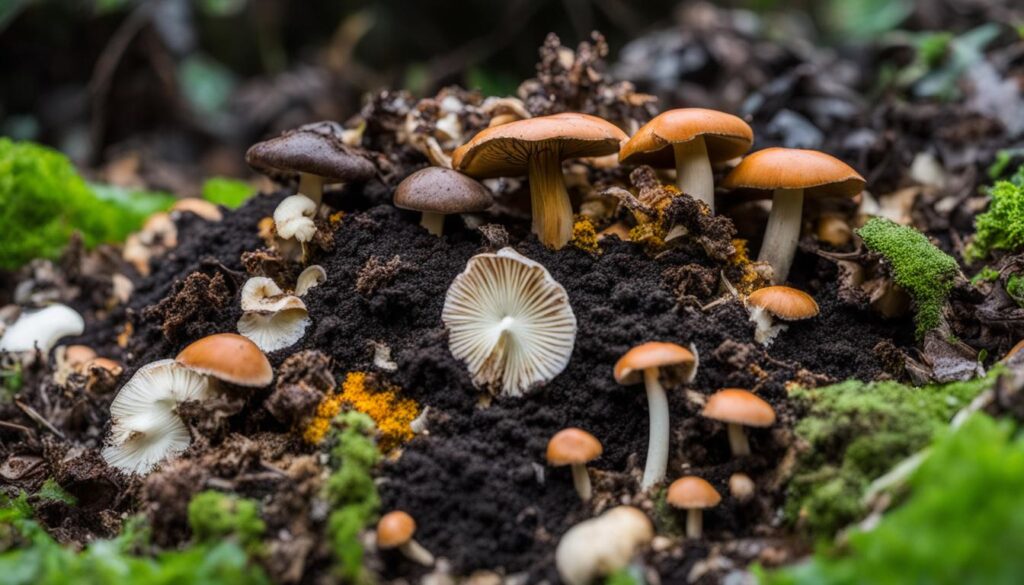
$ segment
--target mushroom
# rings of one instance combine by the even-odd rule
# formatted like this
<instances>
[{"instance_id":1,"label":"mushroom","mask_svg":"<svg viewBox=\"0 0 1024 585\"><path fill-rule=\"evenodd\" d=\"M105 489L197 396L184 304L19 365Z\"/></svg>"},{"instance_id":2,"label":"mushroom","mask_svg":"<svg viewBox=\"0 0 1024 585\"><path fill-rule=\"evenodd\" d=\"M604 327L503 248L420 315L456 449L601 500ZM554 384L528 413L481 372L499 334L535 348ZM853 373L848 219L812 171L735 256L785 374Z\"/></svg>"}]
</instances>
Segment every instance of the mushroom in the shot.
<instances>
[{"instance_id":1,"label":"mushroom","mask_svg":"<svg viewBox=\"0 0 1024 585\"><path fill-rule=\"evenodd\" d=\"M177 413L177 406L183 402L208 398L212 394L208 377L179 364L175 360L165 359L142 366L118 392L110 406L112 424L107 446L103 448L102 455L108 464L128 473L145 474L163 460L186 449L191 441L188 429Z\"/></svg>"},{"instance_id":2,"label":"mushroom","mask_svg":"<svg viewBox=\"0 0 1024 585\"><path fill-rule=\"evenodd\" d=\"M661 379L673 385L679 382L690 383L696 375L697 367L696 358L692 352L674 343L660 342L648 342L630 349L614 365L614 378L620 385L634 385L643 380L648 398L650 420L648 453L641 487L646 490L663 479L667 467L669 446L669 413L667 400Z\"/></svg>"},{"instance_id":3,"label":"mushroom","mask_svg":"<svg viewBox=\"0 0 1024 585\"><path fill-rule=\"evenodd\" d=\"M306 196L318 206L321 202L324 184L342 182L362 182L371 179L376 174L376 168L372 163L343 141L344 127L330 120L305 125L285 132L279 136L254 145L246 152L246 161L255 170L274 177L299 175L298 193Z\"/></svg>"},{"instance_id":4,"label":"mushroom","mask_svg":"<svg viewBox=\"0 0 1024 585\"><path fill-rule=\"evenodd\" d=\"M750 455L749 442L743 428L744 426L759 427L768 427L775 423L776 417L774 409L765 401L756 395L746 390L734 388L719 390L708 399L701 414L705 417L727 423L728 434L730 446L733 456L738 457Z\"/></svg>"},{"instance_id":5,"label":"mushroom","mask_svg":"<svg viewBox=\"0 0 1024 585\"><path fill-rule=\"evenodd\" d=\"M619 159L622 164L640 165L644 164L659 168L675 167L678 187L680 191L706 203L713 214L715 210L712 165L742 156L750 149L753 141L753 131L748 124L736 116L718 111L699 108L682 108L663 112L644 125L620 150Z\"/></svg>"},{"instance_id":6,"label":"mushroom","mask_svg":"<svg viewBox=\"0 0 1024 585\"><path fill-rule=\"evenodd\" d=\"M728 483L730 494L740 502L745 503L752 499L756 491L756 487L753 481L747 474L740 472L736 472L730 476Z\"/></svg>"},{"instance_id":7,"label":"mushroom","mask_svg":"<svg viewBox=\"0 0 1024 585\"><path fill-rule=\"evenodd\" d=\"M441 317L449 333L449 347L454 357L465 362L476 386L508 396L518 396L553 379L567 366L574 347L577 325L566 291L542 265L521 255L507 246L496 253L477 254L470 259L465 270L455 278L447 293Z\"/></svg>"},{"instance_id":8,"label":"mushroom","mask_svg":"<svg viewBox=\"0 0 1024 585\"><path fill-rule=\"evenodd\" d=\"M301 272L296 281L295 294L300 297L304 296L311 289L327 281L327 275L325 269L319 265L310 265Z\"/></svg>"},{"instance_id":9,"label":"mushroom","mask_svg":"<svg viewBox=\"0 0 1024 585\"><path fill-rule=\"evenodd\" d=\"M818 315L819 308L814 298L802 291L784 286L770 286L756 290L747 297L746 304L750 313L750 320L756 325L754 337L756 341L766 346L770 346L776 336L787 328L787 324L773 324L773 317L786 321L794 321L808 319Z\"/></svg>"},{"instance_id":10,"label":"mushroom","mask_svg":"<svg viewBox=\"0 0 1024 585\"><path fill-rule=\"evenodd\" d=\"M394 205L400 208L423 212L420 224L432 234L438 236L442 235L445 215L480 212L489 208L493 203L493 197L488 189L477 181L454 170L438 167L427 167L411 174L400 183L394 192Z\"/></svg>"},{"instance_id":11,"label":"mushroom","mask_svg":"<svg viewBox=\"0 0 1024 585\"><path fill-rule=\"evenodd\" d=\"M607 511L595 518L583 521L569 529L561 538L555 552L556 567L562 581L568 585L588 585L603 577L626 567L637 553L638 549L650 543L654 536L653 524L640 509L629 506L618 506Z\"/></svg>"},{"instance_id":12,"label":"mushroom","mask_svg":"<svg viewBox=\"0 0 1024 585\"><path fill-rule=\"evenodd\" d=\"M852 198L864 189L865 181L853 168L829 155L816 151L773 147L748 155L722 182L724 188L751 191L758 197L765 197L772 192L772 207L758 260L769 263L773 271L773 283L786 282L799 239L804 198L843 197Z\"/></svg>"},{"instance_id":13,"label":"mushroom","mask_svg":"<svg viewBox=\"0 0 1024 585\"><path fill-rule=\"evenodd\" d=\"M546 456L548 463L553 466L571 465L574 486L582 501L589 501L592 494L591 483L586 464L600 456L603 450L602 446L599 440L589 433L577 428L567 428L558 432L549 440Z\"/></svg>"},{"instance_id":14,"label":"mushroom","mask_svg":"<svg viewBox=\"0 0 1024 585\"><path fill-rule=\"evenodd\" d=\"M238 386L251 387L265 387L273 380L273 370L264 353L250 340L244 336L230 333L221 333L208 336L192 343L182 350L174 360L180 364L194 371Z\"/></svg>"},{"instance_id":15,"label":"mushroom","mask_svg":"<svg viewBox=\"0 0 1024 585\"><path fill-rule=\"evenodd\" d=\"M399 509L385 514L378 523L376 532L378 548L384 550L397 548L409 559L425 566L431 566L434 562L434 556L413 538L416 528L415 520L407 513Z\"/></svg>"},{"instance_id":16,"label":"mushroom","mask_svg":"<svg viewBox=\"0 0 1024 585\"><path fill-rule=\"evenodd\" d=\"M193 197L188 197L176 201L171 208L171 212L190 212L210 222L218 222L222 220L223 215L219 208L214 204L205 200Z\"/></svg>"},{"instance_id":17,"label":"mushroom","mask_svg":"<svg viewBox=\"0 0 1024 585\"><path fill-rule=\"evenodd\" d=\"M295 239L304 245L312 239L316 232L316 227L312 217L316 214L317 205L313 200L302 194L285 197L275 209L273 216L276 231L278 236L284 239Z\"/></svg>"},{"instance_id":18,"label":"mushroom","mask_svg":"<svg viewBox=\"0 0 1024 585\"><path fill-rule=\"evenodd\" d=\"M82 373L85 369L86 364L97 357L97 353L91 348L85 345L69 345L67 346L58 346L54 351L54 357L55 359L53 375L54 380L57 384L62 386L66 384L69 376L74 373Z\"/></svg>"},{"instance_id":19,"label":"mushroom","mask_svg":"<svg viewBox=\"0 0 1024 585\"><path fill-rule=\"evenodd\" d=\"M572 237L573 211L562 173L561 162L569 158L601 156L618 152L619 146L627 137L619 128L597 117L576 113L562 113L553 115L510 122L485 129L453 152L453 168L475 178L492 178L528 174L531 193L534 232L543 244L550 248L559 249L565 246Z\"/></svg>"},{"instance_id":20,"label":"mushroom","mask_svg":"<svg viewBox=\"0 0 1024 585\"><path fill-rule=\"evenodd\" d=\"M84 320L78 312L64 304L54 304L38 310L23 312L15 322L4 330L0 343L0 351L15 352L30 352L38 348L45 356L60 339L69 336L81 335L84 331Z\"/></svg>"},{"instance_id":21,"label":"mushroom","mask_svg":"<svg viewBox=\"0 0 1024 585\"><path fill-rule=\"evenodd\" d=\"M674 481L670 486L667 493L666 500L672 507L687 510L686 537L693 539L700 538L702 534L703 518L703 510L717 506L721 500L721 496L713 486L704 479L694 476L685 476Z\"/></svg>"}]
</instances>

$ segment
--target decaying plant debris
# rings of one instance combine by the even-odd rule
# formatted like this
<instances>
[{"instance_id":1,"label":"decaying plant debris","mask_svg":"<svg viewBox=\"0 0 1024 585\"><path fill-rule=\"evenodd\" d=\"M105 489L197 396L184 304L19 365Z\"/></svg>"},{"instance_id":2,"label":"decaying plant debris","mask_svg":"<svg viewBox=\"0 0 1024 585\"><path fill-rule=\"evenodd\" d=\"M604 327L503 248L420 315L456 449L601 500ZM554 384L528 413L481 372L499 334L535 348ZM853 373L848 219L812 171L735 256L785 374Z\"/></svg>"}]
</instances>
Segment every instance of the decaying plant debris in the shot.
<instances>
[{"instance_id":1,"label":"decaying plant debris","mask_svg":"<svg viewBox=\"0 0 1024 585\"><path fill-rule=\"evenodd\" d=\"M179 210L163 226L176 241L141 239L147 273L112 249L71 246L59 264L35 261L19 272L0 315L7 331L37 307L60 301L84 316L84 331L63 332L59 347L5 348L0 413L0 483L6 503L26 493L31 516L57 543L78 549L146 524L150 539L134 547L143 557L229 539L273 582L458 582L556 583L568 578L558 546L566 532L635 535L618 567L636 583L735 583L754 562L772 568L794 562L853 523L881 516L896 496L868 501L861 496L903 461L919 456L961 410L1021 419L1019 358L1002 359L1024 335L1024 275L1019 226L999 231L1024 201L1024 186L1007 180L974 238L974 220L985 208L984 169L1024 133L981 102L977 78L961 99L941 103L897 94L862 100L868 66L795 49L756 56L733 82L712 75L702 105L737 111L753 127L756 150L777 146L821 149L854 166L868 185L854 197L814 200L796 211L796 256L786 282L815 306L806 315L762 314L750 294L772 283L772 268L753 259L769 217L764 206L720 189L716 209L681 192L664 171L589 158L564 163L565 190L576 211L569 239L555 245L531 232L530 185L516 176L481 180L496 199L491 209L443 216L430 232L420 227L420 211L397 209L390 201L401 180L425 166L459 167L457 148L483 130L568 111L596 115L630 135L667 106L637 87L664 93L637 55L671 52L654 37L625 49L616 79L605 64L609 47L597 32L574 51L550 35L541 47L537 76L522 83L516 97L496 98L454 87L419 101L399 90L371 95L360 113L318 138L375 171L325 189L320 203L293 180L213 219ZM158 464L110 466L111 431L130 443L146 433L109 414L120 389L154 362L191 371L205 386L166 410L185 434ZM227 374L224 358L202 369L180 352L201 338L239 331L247 314L268 320L300 310L304 328L266 354L275 375L270 385ZM488 314L473 284L516 298L518 276L561 327L529 332ZM612 368L627 351L648 341L668 342L690 356L693 380L669 379L670 359L637 366L664 370L620 385ZM665 481L640 489L648 445L648 390L659 378L666 386L669 445ZM547 466L548 440L567 427L582 429L599 441L601 455L585 464L593 495L583 497L571 466ZM754 41L723 12L708 9L686 33L709 61L729 58L714 51ZM978 66L1002 80L1021 76L1021 59L994 57ZM567 353L523 365L509 356L532 345ZM487 262L516 264L508 277L466 275ZM0 547L15 550L30 537L0 525ZM448 345L460 326L477 328L466 351ZM696 497L682 476L698 478L719 497ZM243 296L253 277L274 285L247 303ZM714 182L720 186L735 163L715 167ZM300 211L285 217L278 212L286 198ZM288 221L302 221L302 238L284 228ZM754 324L760 316L774 327L768 337ZM394 510L398 515L376 531L377 519ZM77 345L93 353L75 362Z\"/></svg>"}]
</instances>

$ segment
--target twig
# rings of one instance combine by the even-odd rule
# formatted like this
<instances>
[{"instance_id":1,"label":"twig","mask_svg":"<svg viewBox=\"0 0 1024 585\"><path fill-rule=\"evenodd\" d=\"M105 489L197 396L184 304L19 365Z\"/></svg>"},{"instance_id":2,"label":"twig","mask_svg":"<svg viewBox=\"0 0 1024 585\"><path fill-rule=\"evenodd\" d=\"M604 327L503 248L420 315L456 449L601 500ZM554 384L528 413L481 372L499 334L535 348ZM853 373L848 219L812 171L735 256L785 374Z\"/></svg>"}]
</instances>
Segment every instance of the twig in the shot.
<instances>
[{"instance_id":1,"label":"twig","mask_svg":"<svg viewBox=\"0 0 1024 585\"><path fill-rule=\"evenodd\" d=\"M15 404L23 413L34 421L53 433L62 439L65 439L65 435L37 412L37 411L28 405L16 400Z\"/></svg>"}]
</instances>

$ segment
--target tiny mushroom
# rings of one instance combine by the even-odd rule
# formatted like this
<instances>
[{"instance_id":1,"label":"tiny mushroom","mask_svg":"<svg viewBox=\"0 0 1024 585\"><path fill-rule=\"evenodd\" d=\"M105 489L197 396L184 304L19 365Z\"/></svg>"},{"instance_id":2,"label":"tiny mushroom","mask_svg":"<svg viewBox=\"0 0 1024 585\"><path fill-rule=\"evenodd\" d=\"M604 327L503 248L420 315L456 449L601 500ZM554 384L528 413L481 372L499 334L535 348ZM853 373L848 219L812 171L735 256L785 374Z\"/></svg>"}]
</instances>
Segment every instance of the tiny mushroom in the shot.
<instances>
[{"instance_id":1,"label":"tiny mushroom","mask_svg":"<svg viewBox=\"0 0 1024 585\"><path fill-rule=\"evenodd\" d=\"M607 155L618 152L619 146L627 138L621 129L606 121L590 115L575 113L563 113L515 121L485 129L453 152L453 168L476 178L492 178L528 174L531 194L534 232L543 244L550 248L561 249L571 240L573 227L573 211L564 180L561 163L564 159Z\"/></svg>"},{"instance_id":2,"label":"tiny mushroom","mask_svg":"<svg viewBox=\"0 0 1024 585\"><path fill-rule=\"evenodd\" d=\"M376 173L375 166L343 141L344 128L335 122L324 121L305 125L285 132L279 136L253 145L246 154L246 161L254 170L276 177L299 175L298 193L307 196L317 207L321 203L324 184L342 182L362 182L371 179Z\"/></svg>"},{"instance_id":3,"label":"tiny mushroom","mask_svg":"<svg viewBox=\"0 0 1024 585\"><path fill-rule=\"evenodd\" d=\"M687 510L686 537L693 539L701 538L703 523L703 510L717 506L721 500L721 496L715 488L704 479L694 476L685 476L674 481L670 486L667 493L666 500L670 505L676 508Z\"/></svg>"},{"instance_id":4,"label":"tiny mushroom","mask_svg":"<svg viewBox=\"0 0 1024 585\"><path fill-rule=\"evenodd\" d=\"M273 370L267 358L255 343L244 336L230 333L221 333L208 336L194 342L183 349L175 359L176 362L194 371L234 385L248 387L265 387L273 380Z\"/></svg>"},{"instance_id":5,"label":"tiny mushroom","mask_svg":"<svg viewBox=\"0 0 1024 585\"><path fill-rule=\"evenodd\" d=\"M751 478L746 474L741 472L735 472L730 477L728 481L729 490L730 494L740 502L745 503L751 500L755 494L756 488L755 484Z\"/></svg>"},{"instance_id":6,"label":"tiny mushroom","mask_svg":"<svg viewBox=\"0 0 1024 585\"><path fill-rule=\"evenodd\" d=\"M394 205L400 208L422 212L421 225L432 234L438 236L442 235L445 215L482 212L493 205L493 197L488 189L477 181L457 171L439 167L427 167L411 174L398 185L394 194Z\"/></svg>"},{"instance_id":7,"label":"tiny mushroom","mask_svg":"<svg viewBox=\"0 0 1024 585\"><path fill-rule=\"evenodd\" d=\"M773 425L776 419L776 414L773 408L766 401L749 391L735 388L721 389L707 400L701 416L726 423L730 446L733 455L737 457L749 455L751 450L743 426L760 427L767 427Z\"/></svg>"},{"instance_id":8,"label":"tiny mushroom","mask_svg":"<svg viewBox=\"0 0 1024 585\"><path fill-rule=\"evenodd\" d=\"M219 208L214 204L208 201L194 197L188 197L176 201L171 208L171 212L187 212L195 214L205 220L212 222L218 222L223 219L223 215Z\"/></svg>"},{"instance_id":9,"label":"tiny mushroom","mask_svg":"<svg viewBox=\"0 0 1024 585\"><path fill-rule=\"evenodd\" d=\"M239 333L253 341L260 350L267 352L279 350L295 344L303 337L310 322L306 305L298 296L285 294L272 279L265 277L253 277L248 280L243 287L241 295L241 308L245 311L237 323Z\"/></svg>"},{"instance_id":10,"label":"tiny mushroom","mask_svg":"<svg viewBox=\"0 0 1024 585\"><path fill-rule=\"evenodd\" d=\"M674 343L660 342L648 342L630 349L614 365L614 379L621 385L632 385L644 381L648 400L650 421L648 453L641 487L646 490L663 479L667 467L669 447L669 413L667 400L661 379L673 384L691 382L697 374L697 359L692 352Z\"/></svg>"},{"instance_id":11,"label":"tiny mushroom","mask_svg":"<svg viewBox=\"0 0 1024 585\"><path fill-rule=\"evenodd\" d=\"M275 209L273 216L275 229L279 237L285 239L295 239L304 245L312 239L317 231L313 218L316 212L316 203L306 195L298 194L284 198Z\"/></svg>"},{"instance_id":12,"label":"tiny mushroom","mask_svg":"<svg viewBox=\"0 0 1024 585\"><path fill-rule=\"evenodd\" d=\"M599 440L589 433L577 428L567 428L558 432L549 440L546 456L548 463L553 466L571 466L574 485L578 494L583 501L590 500L592 493L591 483L586 464L600 456L603 450L602 446Z\"/></svg>"},{"instance_id":13,"label":"tiny mushroom","mask_svg":"<svg viewBox=\"0 0 1024 585\"><path fill-rule=\"evenodd\" d=\"M434 562L434 556L413 538L416 528L416 521L407 513L400 510L395 510L384 515L378 522L376 534L378 548L384 550L397 548L409 559L425 566L431 566Z\"/></svg>"},{"instance_id":14,"label":"tiny mushroom","mask_svg":"<svg viewBox=\"0 0 1024 585\"><path fill-rule=\"evenodd\" d=\"M304 269L299 275L296 281L295 291L295 295L302 297L311 289L327 281L327 274L324 268L319 265L311 265Z\"/></svg>"},{"instance_id":15,"label":"tiny mushroom","mask_svg":"<svg viewBox=\"0 0 1024 585\"><path fill-rule=\"evenodd\" d=\"M454 357L465 362L476 386L508 396L518 396L554 378L567 367L574 346L577 324L566 291L542 265L521 255L512 248L506 247L495 253L478 254L470 259L465 270L455 278L447 293L441 317L449 333L449 348Z\"/></svg>"},{"instance_id":16,"label":"tiny mushroom","mask_svg":"<svg viewBox=\"0 0 1024 585\"><path fill-rule=\"evenodd\" d=\"M654 537L654 528L649 518L639 509L629 506L617 506L594 518L583 521L569 529L561 538L555 552L556 567L562 581L568 585L589 585L610 574L627 567L640 548L649 544Z\"/></svg>"},{"instance_id":17,"label":"tiny mushroom","mask_svg":"<svg viewBox=\"0 0 1024 585\"><path fill-rule=\"evenodd\" d=\"M773 202L758 260L769 263L773 271L773 283L781 283L786 281L794 257L801 231L803 202L805 198L841 197L852 198L863 190L866 182L854 169L832 156L816 151L773 147L750 154L724 179L722 186L729 189L749 191L760 197L771 193Z\"/></svg>"},{"instance_id":18,"label":"tiny mushroom","mask_svg":"<svg viewBox=\"0 0 1024 585\"><path fill-rule=\"evenodd\" d=\"M13 324L4 330L0 343L0 351L15 352L30 352L38 348L45 357L51 348L63 337L83 334L85 323L81 315L73 309L63 304L54 304L38 310L23 312Z\"/></svg>"},{"instance_id":19,"label":"tiny mushroom","mask_svg":"<svg viewBox=\"0 0 1024 585\"><path fill-rule=\"evenodd\" d=\"M770 345L778 334L787 328L787 324L773 324L773 317L783 321L794 321L808 319L819 315L819 308L813 297L800 290L784 286L770 286L756 290L747 297L746 304L750 313L750 319L755 325L755 340L766 346Z\"/></svg>"},{"instance_id":20,"label":"tiny mushroom","mask_svg":"<svg viewBox=\"0 0 1024 585\"><path fill-rule=\"evenodd\" d=\"M713 110L698 108L682 108L663 112L644 125L620 150L619 159L622 164L645 164L660 168L676 167L677 185L680 191L706 203L713 214L715 209L712 164L722 162L739 157L749 150L753 142L753 131L747 123L736 116Z\"/></svg>"}]
</instances>

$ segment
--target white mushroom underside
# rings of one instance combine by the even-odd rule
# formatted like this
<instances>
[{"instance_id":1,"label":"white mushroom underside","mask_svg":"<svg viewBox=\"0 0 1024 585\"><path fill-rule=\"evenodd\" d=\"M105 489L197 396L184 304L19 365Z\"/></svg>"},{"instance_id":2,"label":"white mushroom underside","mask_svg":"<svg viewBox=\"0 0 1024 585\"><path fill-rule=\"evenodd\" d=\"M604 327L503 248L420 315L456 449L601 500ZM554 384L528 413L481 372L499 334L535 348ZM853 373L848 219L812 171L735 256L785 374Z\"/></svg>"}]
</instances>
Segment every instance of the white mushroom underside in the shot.
<instances>
[{"instance_id":1,"label":"white mushroom underside","mask_svg":"<svg viewBox=\"0 0 1024 585\"><path fill-rule=\"evenodd\" d=\"M504 248L496 254L481 254L471 258L465 271L456 277L446 297L442 318L449 331L449 346L453 355L466 363L476 386L509 396L518 396L554 378L567 366L573 349L576 331L576 320L563 287L555 282L543 266L522 256L510 248Z\"/></svg>"},{"instance_id":2,"label":"white mushroom underside","mask_svg":"<svg viewBox=\"0 0 1024 585\"><path fill-rule=\"evenodd\" d=\"M754 306L749 308L750 312L750 321L755 324L754 339L765 346L770 346L777 335L787 329L787 325L783 323L774 324L772 315L765 309L761 307Z\"/></svg>"},{"instance_id":3,"label":"white mushroom underside","mask_svg":"<svg viewBox=\"0 0 1024 585\"><path fill-rule=\"evenodd\" d=\"M130 473L146 473L163 460L184 450L190 443L190 435L184 423L177 414L176 409L181 402L206 399L210 393L209 379L168 359L152 363L140 368L120 390L111 405L112 428L108 443L101 453L109 465Z\"/></svg>"},{"instance_id":4,"label":"white mushroom underside","mask_svg":"<svg viewBox=\"0 0 1024 585\"><path fill-rule=\"evenodd\" d=\"M289 347L298 342L303 336L310 322L307 311L303 309L290 309L271 313L263 312L250 312L244 313L237 323L238 332L252 341L264 352L270 352Z\"/></svg>"}]
</instances>

